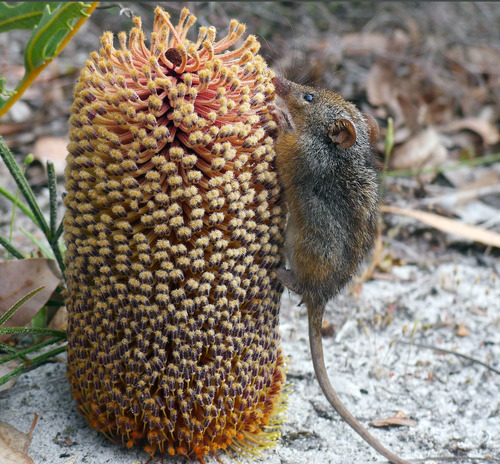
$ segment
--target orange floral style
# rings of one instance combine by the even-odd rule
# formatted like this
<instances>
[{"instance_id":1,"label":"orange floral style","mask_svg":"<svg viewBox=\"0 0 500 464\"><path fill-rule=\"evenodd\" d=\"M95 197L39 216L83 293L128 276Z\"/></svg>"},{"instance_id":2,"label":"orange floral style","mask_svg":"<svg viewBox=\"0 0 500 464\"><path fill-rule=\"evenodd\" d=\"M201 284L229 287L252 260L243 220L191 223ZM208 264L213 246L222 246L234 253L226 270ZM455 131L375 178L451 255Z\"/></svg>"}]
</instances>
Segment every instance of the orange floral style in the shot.
<instances>
[{"instance_id":1,"label":"orange floral style","mask_svg":"<svg viewBox=\"0 0 500 464\"><path fill-rule=\"evenodd\" d=\"M149 49L138 17L128 37L123 31L118 36L121 49L115 49L111 32L103 34L101 51L92 53L76 84L71 119L66 173L65 223L68 330L68 376L74 399L92 427L130 447L141 442L149 454L178 454L204 462L203 457L223 449L251 455L275 442L284 405L284 364L278 331L279 302L283 287L277 282L273 269L282 265L282 249L285 212L279 204L280 193L274 168L275 98L271 72L258 52L259 45L254 36L247 37L239 47L231 49L244 33L244 25L231 21L228 35L217 42L215 27L201 27L196 42L187 39L187 32L197 19L184 8L175 27L166 12L157 7Z\"/></svg>"}]
</instances>

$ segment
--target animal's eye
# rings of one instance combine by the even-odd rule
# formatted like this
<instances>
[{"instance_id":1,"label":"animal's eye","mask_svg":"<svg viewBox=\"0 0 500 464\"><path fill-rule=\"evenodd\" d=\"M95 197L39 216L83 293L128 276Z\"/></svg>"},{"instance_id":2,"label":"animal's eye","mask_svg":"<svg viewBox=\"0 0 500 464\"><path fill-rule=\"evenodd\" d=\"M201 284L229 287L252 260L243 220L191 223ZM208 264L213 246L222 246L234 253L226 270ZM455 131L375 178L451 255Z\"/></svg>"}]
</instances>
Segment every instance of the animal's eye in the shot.
<instances>
[{"instance_id":1,"label":"animal's eye","mask_svg":"<svg viewBox=\"0 0 500 464\"><path fill-rule=\"evenodd\" d=\"M311 102L314 98L312 94L310 93L305 93L303 97L307 102Z\"/></svg>"}]
</instances>

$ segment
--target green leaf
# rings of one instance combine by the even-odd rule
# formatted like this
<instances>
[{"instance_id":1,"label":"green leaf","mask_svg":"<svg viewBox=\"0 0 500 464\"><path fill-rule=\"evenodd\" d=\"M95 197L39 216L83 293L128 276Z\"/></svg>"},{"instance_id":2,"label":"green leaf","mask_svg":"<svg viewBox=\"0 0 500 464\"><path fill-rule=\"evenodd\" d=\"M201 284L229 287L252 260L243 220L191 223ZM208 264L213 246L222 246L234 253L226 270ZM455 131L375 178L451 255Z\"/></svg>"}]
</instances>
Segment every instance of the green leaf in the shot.
<instances>
[{"instance_id":1,"label":"green leaf","mask_svg":"<svg viewBox=\"0 0 500 464\"><path fill-rule=\"evenodd\" d=\"M6 89L6 78L0 78L0 97L9 97L13 95L15 95L16 92L14 91L10 91Z\"/></svg>"},{"instance_id":2,"label":"green leaf","mask_svg":"<svg viewBox=\"0 0 500 464\"><path fill-rule=\"evenodd\" d=\"M46 4L41 19L34 29L31 37L26 46L25 53L25 62L26 74L39 67L47 60L55 56L59 46L66 36L72 29L78 19L89 16L86 12L91 3L75 2L60 2L56 7L51 9L50 4Z\"/></svg>"},{"instance_id":3,"label":"green leaf","mask_svg":"<svg viewBox=\"0 0 500 464\"><path fill-rule=\"evenodd\" d=\"M9 5L5 2L0 2L0 32L16 29L25 29L32 30L37 25L41 18L46 5L48 5L53 9L63 2L22 2L11 5Z\"/></svg>"}]
</instances>

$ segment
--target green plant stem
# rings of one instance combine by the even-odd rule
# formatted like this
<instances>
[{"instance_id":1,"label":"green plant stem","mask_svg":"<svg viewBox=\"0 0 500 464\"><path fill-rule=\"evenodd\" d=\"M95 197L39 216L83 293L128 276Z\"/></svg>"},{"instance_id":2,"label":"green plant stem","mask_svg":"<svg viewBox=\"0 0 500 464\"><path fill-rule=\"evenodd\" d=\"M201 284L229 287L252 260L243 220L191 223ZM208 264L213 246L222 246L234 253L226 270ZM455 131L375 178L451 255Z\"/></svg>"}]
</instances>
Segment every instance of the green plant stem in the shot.
<instances>
[{"instance_id":1,"label":"green plant stem","mask_svg":"<svg viewBox=\"0 0 500 464\"><path fill-rule=\"evenodd\" d=\"M51 238L49 242L62 274L64 276L65 267L63 257L58 242L60 234L59 229L57 228L57 186L55 170L52 162L48 161L47 162L48 181L50 201L50 226Z\"/></svg>"},{"instance_id":2,"label":"green plant stem","mask_svg":"<svg viewBox=\"0 0 500 464\"><path fill-rule=\"evenodd\" d=\"M56 231L54 236L54 240L57 242L62 234L62 233L64 229L64 220L61 220L61 222L58 227Z\"/></svg>"},{"instance_id":3,"label":"green plant stem","mask_svg":"<svg viewBox=\"0 0 500 464\"><path fill-rule=\"evenodd\" d=\"M65 269L64 260L60 249L58 245L57 239L53 240L55 239L49 241L51 247L53 251L55 258L58 263L61 272L64 279L65 273Z\"/></svg>"},{"instance_id":4,"label":"green plant stem","mask_svg":"<svg viewBox=\"0 0 500 464\"><path fill-rule=\"evenodd\" d=\"M39 350L45 347L50 345L61 341L60 338L53 337L39 343L24 350L15 352L10 355L0 358L0 365L18 357L23 357L23 360L29 362L29 358L26 357L26 355Z\"/></svg>"},{"instance_id":5,"label":"green plant stem","mask_svg":"<svg viewBox=\"0 0 500 464\"><path fill-rule=\"evenodd\" d=\"M50 226L51 236L54 237L56 232L57 212L57 202L56 181L56 177L54 165L51 161L47 161L48 185L49 189L50 207Z\"/></svg>"},{"instance_id":6,"label":"green plant stem","mask_svg":"<svg viewBox=\"0 0 500 464\"><path fill-rule=\"evenodd\" d=\"M0 187L0 194L7 198L8 199L15 205L19 207L34 223L38 223L37 222L35 217L29 208L15 196L13 195L2 187Z\"/></svg>"},{"instance_id":7,"label":"green plant stem","mask_svg":"<svg viewBox=\"0 0 500 464\"><path fill-rule=\"evenodd\" d=\"M14 256L19 259L24 259L26 258L22 253L9 243L10 242L4 239L4 238L0 236L0 245L1 245L10 253Z\"/></svg>"},{"instance_id":8,"label":"green plant stem","mask_svg":"<svg viewBox=\"0 0 500 464\"><path fill-rule=\"evenodd\" d=\"M62 339L66 338L66 332L62 331L50 329L38 328L14 327L0 327L0 335L21 334L27 334L48 335Z\"/></svg>"},{"instance_id":9,"label":"green plant stem","mask_svg":"<svg viewBox=\"0 0 500 464\"><path fill-rule=\"evenodd\" d=\"M35 223L49 239L50 235L50 231L48 226L37 202L36 201L34 194L25 177L16 163L13 156L2 137L0 137L0 154L11 174L26 200L36 220Z\"/></svg>"},{"instance_id":10,"label":"green plant stem","mask_svg":"<svg viewBox=\"0 0 500 464\"><path fill-rule=\"evenodd\" d=\"M476 158L469 159L450 164L445 164L441 166L419 169L406 169L387 171L382 173L382 177L411 177L421 175L434 173L437 174L453 170L465 166L475 166L500 161L500 153L497 153Z\"/></svg>"},{"instance_id":11,"label":"green plant stem","mask_svg":"<svg viewBox=\"0 0 500 464\"><path fill-rule=\"evenodd\" d=\"M35 358L30 361L28 366L23 365L15 369L8 374L0 378L0 385L2 385L21 374L27 372L47 360L67 350L65 345L48 352Z\"/></svg>"},{"instance_id":12,"label":"green plant stem","mask_svg":"<svg viewBox=\"0 0 500 464\"><path fill-rule=\"evenodd\" d=\"M47 174L49 178L49 186L50 208L50 234L54 237L56 233L57 221L57 191L56 172L54 168L54 163L47 161Z\"/></svg>"}]
</instances>

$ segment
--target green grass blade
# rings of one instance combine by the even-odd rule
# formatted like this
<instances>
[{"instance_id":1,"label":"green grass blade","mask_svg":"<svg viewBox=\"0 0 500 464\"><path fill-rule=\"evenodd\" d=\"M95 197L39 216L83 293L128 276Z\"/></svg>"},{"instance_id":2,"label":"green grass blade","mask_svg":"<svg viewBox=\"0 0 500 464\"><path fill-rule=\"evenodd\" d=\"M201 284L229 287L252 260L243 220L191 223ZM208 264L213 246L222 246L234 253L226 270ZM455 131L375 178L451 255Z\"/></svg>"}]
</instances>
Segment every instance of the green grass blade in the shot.
<instances>
[{"instance_id":1,"label":"green grass blade","mask_svg":"<svg viewBox=\"0 0 500 464\"><path fill-rule=\"evenodd\" d=\"M13 232L14 228L14 224L17 204L20 191L19 188L16 193L15 199L13 207L11 220L10 224L9 235L9 243L12 243ZM28 166L34 160L34 156L30 153L26 158L23 164L23 175L25 175L27 165ZM7 259L8 261L10 258L10 254L8 254Z\"/></svg>"},{"instance_id":2,"label":"green grass blade","mask_svg":"<svg viewBox=\"0 0 500 464\"><path fill-rule=\"evenodd\" d=\"M30 347L23 350L15 350L15 354L14 352L7 356L0 358L0 365L5 363L13 359L20 357L22 357L24 361L29 361L26 355L39 350L43 348L52 344L60 342L61 338L57 337L53 337L38 343Z\"/></svg>"},{"instance_id":3,"label":"green grass blade","mask_svg":"<svg viewBox=\"0 0 500 464\"><path fill-rule=\"evenodd\" d=\"M57 337L61 339L65 339L67 334L63 331L42 328L14 327L0 327L0 335L6 335L19 334L24 335L28 334L33 335L45 335L50 336Z\"/></svg>"},{"instance_id":4,"label":"green grass blade","mask_svg":"<svg viewBox=\"0 0 500 464\"><path fill-rule=\"evenodd\" d=\"M35 223L44 233L48 238L50 234L50 231L48 226L37 202L36 201L34 194L25 177L15 161L13 156L2 137L0 135L0 154L16 183L26 200L36 220Z\"/></svg>"},{"instance_id":5,"label":"green grass blade","mask_svg":"<svg viewBox=\"0 0 500 464\"><path fill-rule=\"evenodd\" d=\"M0 342L0 349L1 349L7 353L10 353L10 355L0 359L0 364L7 362L12 359L14 359L20 357L24 360L28 359L24 353L2 342Z\"/></svg>"},{"instance_id":6,"label":"green grass blade","mask_svg":"<svg viewBox=\"0 0 500 464\"><path fill-rule=\"evenodd\" d=\"M2 329L1 327L14 313L14 312L28 300L33 296L42 290L46 286L41 286L28 294L15 303L7 312L0 317L0 329Z\"/></svg>"},{"instance_id":7,"label":"green grass blade","mask_svg":"<svg viewBox=\"0 0 500 464\"><path fill-rule=\"evenodd\" d=\"M55 259L55 257L53 252L49 245L48 245L44 243L22 227L18 229L31 240L42 252L46 257L51 259Z\"/></svg>"},{"instance_id":8,"label":"green grass blade","mask_svg":"<svg viewBox=\"0 0 500 464\"><path fill-rule=\"evenodd\" d=\"M26 205L13 195L2 187L0 187L0 194L7 198L9 200L15 205L18 207L36 224L37 222L35 217L31 211Z\"/></svg>"},{"instance_id":9,"label":"green grass blade","mask_svg":"<svg viewBox=\"0 0 500 464\"><path fill-rule=\"evenodd\" d=\"M0 236L0 245L2 245L8 252L14 256L19 259L25 259L26 257L10 243L7 240Z\"/></svg>"},{"instance_id":10,"label":"green grass blade","mask_svg":"<svg viewBox=\"0 0 500 464\"><path fill-rule=\"evenodd\" d=\"M0 378L0 385L2 385L21 374L29 371L36 367L45 361L57 355L66 351L66 346L64 345L48 352L44 354L32 359L27 363L20 366L4 376Z\"/></svg>"}]
</instances>

